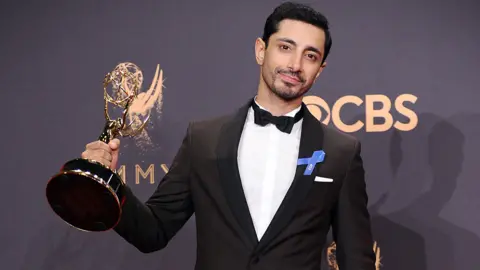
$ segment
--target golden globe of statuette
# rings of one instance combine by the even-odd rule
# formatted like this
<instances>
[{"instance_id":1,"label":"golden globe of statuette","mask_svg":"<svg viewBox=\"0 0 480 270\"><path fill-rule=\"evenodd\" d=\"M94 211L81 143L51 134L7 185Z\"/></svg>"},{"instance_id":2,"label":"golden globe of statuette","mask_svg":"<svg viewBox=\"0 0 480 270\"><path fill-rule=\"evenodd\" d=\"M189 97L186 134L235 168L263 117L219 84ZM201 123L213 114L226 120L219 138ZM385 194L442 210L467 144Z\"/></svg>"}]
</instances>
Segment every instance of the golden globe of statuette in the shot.
<instances>
[{"instance_id":1,"label":"golden globe of statuette","mask_svg":"<svg viewBox=\"0 0 480 270\"><path fill-rule=\"evenodd\" d=\"M124 200L124 182L116 172L96 161L78 158L69 161L62 166L61 170L48 181L46 189L46 196L49 204L54 212L65 222L73 227L83 231L105 231L114 228L119 222L122 212L122 207ZM104 113L106 121L103 132L99 137L100 141L107 143L115 137L128 137L138 135L144 128L150 117L150 110L139 110L147 100L145 97L154 91L162 88L162 72L158 67L151 87L147 93L140 93L143 80L142 72L135 64L126 62L118 65L106 75L103 82L104 94ZM111 117L117 113L117 118Z\"/></svg>"}]
</instances>

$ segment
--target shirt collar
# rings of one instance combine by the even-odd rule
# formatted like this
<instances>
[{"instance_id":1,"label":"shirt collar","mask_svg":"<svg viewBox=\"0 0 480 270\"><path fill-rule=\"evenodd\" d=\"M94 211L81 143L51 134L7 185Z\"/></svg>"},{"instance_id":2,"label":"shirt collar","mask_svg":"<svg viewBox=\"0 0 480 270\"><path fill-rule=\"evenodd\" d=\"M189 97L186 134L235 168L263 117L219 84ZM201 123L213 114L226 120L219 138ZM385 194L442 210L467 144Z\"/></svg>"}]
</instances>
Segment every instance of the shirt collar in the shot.
<instances>
[{"instance_id":1,"label":"shirt collar","mask_svg":"<svg viewBox=\"0 0 480 270\"><path fill-rule=\"evenodd\" d=\"M301 104L300 106L289 112L283 115L286 116L294 117L299 110L301 109ZM260 105L257 101L257 96L255 96L254 101L260 108L266 111L268 111L268 110Z\"/></svg>"}]
</instances>

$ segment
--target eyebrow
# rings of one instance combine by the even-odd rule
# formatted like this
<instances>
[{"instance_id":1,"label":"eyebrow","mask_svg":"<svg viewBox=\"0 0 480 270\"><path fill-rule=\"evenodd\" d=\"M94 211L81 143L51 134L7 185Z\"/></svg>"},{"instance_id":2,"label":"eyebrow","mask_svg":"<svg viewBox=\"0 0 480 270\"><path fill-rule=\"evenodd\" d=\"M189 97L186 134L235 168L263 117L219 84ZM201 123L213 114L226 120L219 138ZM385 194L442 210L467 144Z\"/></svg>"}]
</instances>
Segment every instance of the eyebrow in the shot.
<instances>
[{"instance_id":1,"label":"eyebrow","mask_svg":"<svg viewBox=\"0 0 480 270\"><path fill-rule=\"evenodd\" d=\"M280 41L288 43L292 45L297 46L297 43L291 39L285 38L278 38L277 41ZM306 49L310 51L312 51L318 53L320 55L322 55L322 52L317 48L312 46L308 46Z\"/></svg>"}]
</instances>

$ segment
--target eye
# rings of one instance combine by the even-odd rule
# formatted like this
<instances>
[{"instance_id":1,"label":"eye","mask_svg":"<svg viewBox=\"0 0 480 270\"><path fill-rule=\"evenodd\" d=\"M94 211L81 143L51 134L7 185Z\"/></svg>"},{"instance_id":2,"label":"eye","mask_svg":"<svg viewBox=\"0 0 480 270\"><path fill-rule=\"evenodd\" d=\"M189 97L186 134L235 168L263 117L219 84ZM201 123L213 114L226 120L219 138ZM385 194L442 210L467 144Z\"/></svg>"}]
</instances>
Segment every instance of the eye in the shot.
<instances>
[{"instance_id":1,"label":"eye","mask_svg":"<svg viewBox=\"0 0 480 270\"><path fill-rule=\"evenodd\" d=\"M291 48L287 45L282 44L278 46L280 47L279 48L282 50L288 50Z\"/></svg>"},{"instance_id":2,"label":"eye","mask_svg":"<svg viewBox=\"0 0 480 270\"><path fill-rule=\"evenodd\" d=\"M315 61L316 61L318 57L314 54L307 54L307 56L310 60Z\"/></svg>"}]
</instances>

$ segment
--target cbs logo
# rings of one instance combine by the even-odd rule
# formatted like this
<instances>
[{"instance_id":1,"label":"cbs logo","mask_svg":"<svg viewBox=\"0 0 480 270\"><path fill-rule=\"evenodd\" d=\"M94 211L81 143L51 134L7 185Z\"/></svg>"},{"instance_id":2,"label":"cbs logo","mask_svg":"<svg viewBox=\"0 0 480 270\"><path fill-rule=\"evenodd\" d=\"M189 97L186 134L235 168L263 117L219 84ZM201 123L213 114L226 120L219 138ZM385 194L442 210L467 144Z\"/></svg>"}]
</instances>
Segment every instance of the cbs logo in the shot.
<instances>
[{"instance_id":1,"label":"cbs logo","mask_svg":"<svg viewBox=\"0 0 480 270\"><path fill-rule=\"evenodd\" d=\"M404 94L400 95L393 100L384 95L378 94L366 95L364 99L357 96L349 95L341 97L331 106L321 98L317 96L307 96L302 99L307 106L309 110L318 120L327 125L332 122L335 127L344 132L350 133L358 131L363 128L368 132L383 132L393 128L402 131L409 131L414 129L418 123L418 116L414 111L406 107L406 103L415 104L417 97L411 94ZM353 105L362 108L365 114L365 121L359 120L354 123L350 124L345 123L341 118L341 111L344 106L351 106ZM394 119L391 113L393 109L408 119L405 123ZM376 123L374 120L379 118L383 119L382 123ZM380 108L374 108L374 104L381 104ZM322 109L327 113L324 117L322 114Z\"/></svg>"}]
</instances>

